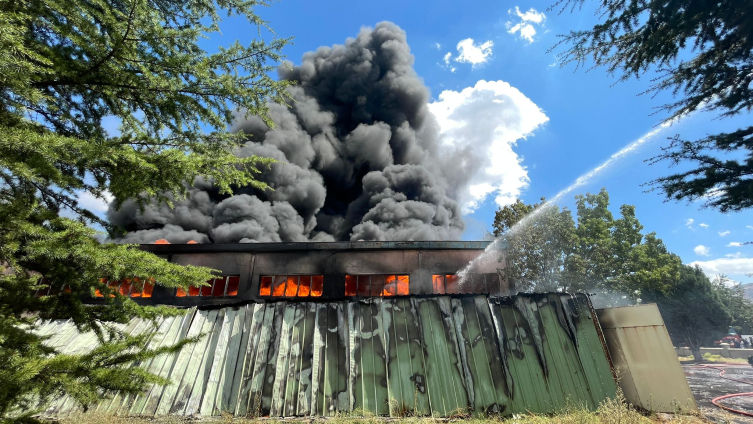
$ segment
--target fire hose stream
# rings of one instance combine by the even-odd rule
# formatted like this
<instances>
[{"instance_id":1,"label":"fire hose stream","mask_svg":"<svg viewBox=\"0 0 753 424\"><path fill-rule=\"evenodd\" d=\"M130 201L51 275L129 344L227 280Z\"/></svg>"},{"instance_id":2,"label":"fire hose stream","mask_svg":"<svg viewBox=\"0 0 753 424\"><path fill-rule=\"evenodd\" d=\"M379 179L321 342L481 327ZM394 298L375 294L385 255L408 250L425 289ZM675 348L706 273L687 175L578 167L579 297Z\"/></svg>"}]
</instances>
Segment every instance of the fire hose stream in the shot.
<instances>
[{"instance_id":1,"label":"fire hose stream","mask_svg":"<svg viewBox=\"0 0 753 424\"><path fill-rule=\"evenodd\" d=\"M724 410L749 417L753 417L753 413L748 412L735 409L721 404L719 401L730 398L736 397L753 396L753 392L745 392L741 393L737 393L729 394L717 397L711 400L712 404ZM687 368L706 368L704 369L712 368L710 369L720 370L719 377L727 380L753 385L753 382L733 378L725 376L726 369L722 366L717 366L705 364L695 364ZM719 365L732 366L749 366L738 364L724 363Z\"/></svg>"}]
</instances>

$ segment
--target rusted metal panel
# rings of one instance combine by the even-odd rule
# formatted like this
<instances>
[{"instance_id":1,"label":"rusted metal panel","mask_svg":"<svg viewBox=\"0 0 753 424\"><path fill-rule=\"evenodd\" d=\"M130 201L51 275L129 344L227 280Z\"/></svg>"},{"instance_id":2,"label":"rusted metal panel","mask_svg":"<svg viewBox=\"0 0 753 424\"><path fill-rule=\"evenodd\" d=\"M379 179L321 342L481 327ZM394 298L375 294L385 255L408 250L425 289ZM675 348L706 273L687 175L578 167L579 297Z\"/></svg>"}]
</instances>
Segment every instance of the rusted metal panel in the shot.
<instances>
[{"instance_id":1,"label":"rusted metal panel","mask_svg":"<svg viewBox=\"0 0 753 424\"><path fill-rule=\"evenodd\" d=\"M608 347L623 393L628 401L649 411L666 412L697 412L697 407L657 306L652 304L625 307L601 309L597 311Z\"/></svg>"},{"instance_id":2,"label":"rusted metal panel","mask_svg":"<svg viewBox=\"0 0 753 424\"><path fill-rule=\"evenodd\" d=\"M322 416L361 411L385 416L420 415L449 416L468 412L480 416L531 412L546 413L576 404L594 409L604 399L615 396L616 386L587 295L538 294L496 298L481 295L372 298L324 302L281 301L190 312L185 316L163 320L149 346L165 346L185 338L205 333L205 337L174 355L164 355L144 364L150 371L171 379L172 385L151 387L139 396L111 398L102 402L98 411L136 415L179 414L205 416L229 413L246 416ZM77 351L93 340L89 335L76 333L69 322L43 325L63 351ZM77 409L73 402L66 398L54 401L47 409L49 415L61 416ZM151 328L147 323L135 320L123 328L131 333Z\"/></svg>"}]
</instances>

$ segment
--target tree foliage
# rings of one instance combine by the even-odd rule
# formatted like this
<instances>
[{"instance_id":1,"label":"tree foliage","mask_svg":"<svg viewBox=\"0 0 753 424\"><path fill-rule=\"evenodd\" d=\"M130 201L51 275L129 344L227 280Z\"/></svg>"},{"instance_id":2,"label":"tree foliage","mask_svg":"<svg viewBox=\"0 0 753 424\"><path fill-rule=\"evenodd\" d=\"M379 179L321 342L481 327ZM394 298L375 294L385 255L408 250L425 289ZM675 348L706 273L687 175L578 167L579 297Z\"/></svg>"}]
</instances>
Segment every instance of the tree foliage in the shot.
<instances>
[{"instance_id":1,"label":"tree foliage","mask_svg":"<svg viewBox=\"0 0 753 424\"><path fill-rule=\"evenodd\" d=\"M665 296L659 296L654 299L657 303L670 336L676 345L686 345L690 348L695 360L701 360L700 347L713 345L714 341L719 339L726 333L727 327L733 319L715 288L700 268L683 265L680 274L680 278L674 282L672 290Z\"/></svg>"},{"instance_id":2,"label":"tree foliage","mask_svg":"<svg viewBox=\"0 0 753 424\"><path fill-rule=\"evenodd\" d=\"M519 290L537 289L543 291L552 291L568 285L564 268L564 262L572 250L575 240L575 226L570 212L566 209L560 211L557 207L550 207L542 197L540 204L528 205L519 200L498 210L495 214L493 227L495 237L503 236L508 243L506 254L507 261L505 269L506 277L515 283ZM530 215L535 211L536 215L517 227L515 226L525 217Z\"/></svg>"},{"instance_id":3,"label":"tree foliage","mask_svg":"<svg viewBox=\"0 0 753 424\"><path fill-rule=\"evenodd\" d=\"M599 193L576 196L576 220L569 210L544 202L528 205L519 200L513 204L502 207L495 213L494 235L505 240L509 246L505 252L507 278L521 291L557 291L586 292L595 294L594 302L599 307L624 305L639 302L654 302L658 304L671 337L675 343L690 346L695 355L700 355L699 347L711 345L723 335L729 325L739 326L742 331L748 331L753 323L753 305L746 299L740 286L731 285L722 278L712 283L700 268L683 265L680 258L668 250L660 238L653 232L644 234L633 205L622 205L617 220L611 213L608 193L603 188Z\"/></svg>"},{"instance_id":4,"label":"tree foliage","mask_svg":"<svg viewBox=\"0 0 753 424\"><path fill-rule=\"evenodd\" d=\"M574 62L578 66L604 66L610 74L618 74L621 81L640 76L649 71L658 72L647 92L671 91L677 100L660 107L670 113L668 121L700 109L717 111L723 116L732 116L753 108L753 9L748 1L732 0L715 1L703 0L597 0L600 22L590 29L569 32L555 47L566 45L567 49L558 55L561 66ZM726 212L753 207L753 126L732 132L713 135L691 142L675 136L661 154L651 159L651 163L668 162L671 166L689 162L694 168L654 180L650 184L664 193L667 199L691 201L704 198L707 206ZM560 0L551 8L574 9L583 5L587 0Z\"/></svg>"},{"instance_id":5,"label":"tree foliage","mask_svg":"<svg viewBox=\"0 0 753 424\"><path fill-rule=\"evenodd\" d=\"M509 244L506 254L506 268L507 278L514 282L518 290L527 291L597 291L605 293L613 292L634 299L640 298L644 292L664 293L669 290L668 281L677 280L681 263L679 257L670 253L655 233L643 234L641 225L635 215L635 206L624 205L620 208L621 216L615 220L609 209L609 195L603 188L598 194L576 195L576 211L577 225L569 210L544 202L529 206L519 200L515 203L501 208L495 213L494 234L503 237Z\"/></svg>"},{"instance_id":6,"label":"tree foliage","mask_svg":"<svg viewBox=\"0 0 753 424\"><path fill-rule=\"evenodd\" d=\"M267 26L252 10L268 4L263 0L104 0L82 1L0 0L0 263L3 267L0 283L0 419L8 418L15 406L27 411L51 398L66 392L85 405L115 389L132 391L158 379L137 368L124 368L124 364L161 353L142 349L145 340L124 335L112 324L125 322L136 316L156 321L159 317L180 312L167 307L143 307L105 286L99 278L118 280L126 278L154 279L159 286L172 287L202 284L211 276L211 269L179 266L129 246L98 243L91 225L100 225L112 232L118 232L79 202L81 194L99 198L136 199L141 204L152 197L167 203L186 194L189 183L200 177L208 179L220 190L228 193L233 185L265 186L253 178L269 160L257 157L240 158L231 152L244 136L227 132L237 108L265 117L268 100L284 101L287 82L273 80L268 74L288 39L256 40L245 46L237 42L212 54L201 49L200 40L219 32L220 14L239 15L260 28ZM81 356L61 355L44 345L44 340L33 332L38 319L71 319L81 331L94 330L103 344L98 349ZM54 285L58 294L39 298L33 295L41 279ZM97 289L105 295L102 304L94 306L83 304ZM115 135L102 124L105 118L121 122Z\"/></svg>"},{"instance_id":7,"label":"tree foliage","mask_svg":"<svg viewBox=\"0 0 753 424\"><path fill-rule=\"evenodd\" d=\"M731 321L729 325L734 327L739 334L753 334L753 303L745 296L745 292L742 286L738 283L728 278L723 274L716 276L712 281L714 290L718 295L731 317Z\"/></svg>"}]
</instances>

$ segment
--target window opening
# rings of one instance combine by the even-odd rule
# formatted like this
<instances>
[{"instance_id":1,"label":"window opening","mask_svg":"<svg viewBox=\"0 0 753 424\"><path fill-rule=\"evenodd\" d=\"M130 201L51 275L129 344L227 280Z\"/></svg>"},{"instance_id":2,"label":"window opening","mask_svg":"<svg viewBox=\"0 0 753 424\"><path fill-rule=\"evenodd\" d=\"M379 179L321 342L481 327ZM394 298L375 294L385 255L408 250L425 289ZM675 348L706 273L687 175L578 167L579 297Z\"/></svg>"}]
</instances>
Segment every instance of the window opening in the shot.
<instances>
[{"instance_id":1,"label":"window opening","mask_svg":"<svg viewBox=\"0 0 753 424\"><path fill-rule=\"evenodd\" d=\"M432 286L434 294L460 294L483 293L494 294L499 291L498 284L499 278L497 274L470 274L467 281L461 289L460 284L460 277L454 274L434 274L432 277Z\"/></svg>"},{"instance_id":2,"label":"window opening","mask_svg":"<svg viewBox=\"0 0 753 424\"><path fill-rule=\"evenodd\" d=\"M409 294L409 275L383 274L372 274L368 275L346 275L345 280L345 295L349 296L368 297L370 296L377 297L404 296Z\"/></svg>"},{"instance_id":3,"label":"window opening","mask_svg":"<svg viewBox=\"0 0 753 424\"><path fill-rule=\"evenodd\" d=\"M59 295L61 292L70 293L73 291L69 285L64 286L52 284L52 282L45 277L40 277L37 284L43 286L33 291L36 297L41 297L55 295Z\"/></svg>"},{"instance_id":4,"label":"window opening","mask_svg":"<svg viewBox=\"0 0 753 424\"><path fill-rule=\"evenodd\" d=\"M298 298L305 297L321 297L323 292L323 275L278 275L276 276L261 276L260 281L259 295L265 297L294 297Z\"/></svg>"},{"instance_id":5,"label":"window opening","mask_svg":"<svg viewBox=\"0 0 753 424\"><path fill-rule=\"evenodd\" d=\"M434 294L459 294L466 291L461 291L459 285L459 277L454 274L446 274L442 275L434 274L432 277L432 285ZM476 291L472 291L470 292L476 293Z\"/></svg>"},{"instance_id":6,"label":"window opening","mask_svg":"<svg viewBox=\"0 0 753 424\"><path fill-rule=\"evenodd\" d=\"M311 284L312 276L308 275L303 275L299 277L298 297L306 297L310 295L311 289Z\"/></svg>"},{"instance_id":7,"label":"window opening","mask_svg":"<svg viewBox=\"0 0 753 424\"><path fill-rule=\"evenodd\" d=\"M190 286L187 292L181 288L177 288L176 293L176 297L234 297L238 295L240 275L230 275L228 276L221 276L207 281L208 285L199 287L195 286Z\"/></svg>"},{"instance_id":8,"label":"window opening","mask_svg":"<svg viewBox=\"0 0 753 424\"><path fill-rule=\"evenodd\" d=\"M139 278L116 280L109 280L102 278L99 283L105 284L108 288L114 292L118 292L123 296L135 298L139 297L146 298L152 297L154 286L154 279L150 278L143 281ZM102 293L99 289L95 289L95 297L103 297ZM115 294L110 294L110 297L115 297Z\"/></svg>"},{"instance_id":9,"label":"window opening","mask_svg":"<svg viewBox=\"0 0 753 424\"><path fill-rule=\"evenodd\" d=\"M288 276L286 285L285 294L286 297L294 297L297 295L298 289L298 282L299 276Z\"/></svg>"}]
</instances>

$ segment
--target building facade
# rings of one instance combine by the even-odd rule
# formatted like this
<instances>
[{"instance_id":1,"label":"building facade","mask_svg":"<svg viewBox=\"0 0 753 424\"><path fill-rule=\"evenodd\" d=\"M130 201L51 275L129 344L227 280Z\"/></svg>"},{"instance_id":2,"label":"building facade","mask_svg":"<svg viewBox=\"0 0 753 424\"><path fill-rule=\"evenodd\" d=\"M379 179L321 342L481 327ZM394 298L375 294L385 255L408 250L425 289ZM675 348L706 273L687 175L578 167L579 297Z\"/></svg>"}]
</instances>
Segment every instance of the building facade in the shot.
<instances>
[{"instance_id":1,"label":"building facade","mask_svg":"<svg viewBox=\"0 0 753 424\"><path fill-rule=\"evenodd\" d=\"M354 298L442 294L469 294L508 295L514 291L503 276L504 252L499 243L481 259L482 254L490 247L490 242L474 241L435 241L431 242L360 242L292 243L204 244L149 244L140 247L178 264L210 267L218 271L217 278L209 282L209 286L191 288L187 291L127 283L118 283L121 293L140 299L142 303L165 304L183 306L219 305L268 300L279 298L303 300L310 299L332 300ZM469 272L462 281L458 274L465 269Z\"/></svg>"},{"instance_id":2,"label":"building facade","mask_svg":"<svg viewBox=\"0 0 753 424\"><path fill-rule=\"evenodd\" d=\"M603 335L587 294L556 293L519 294L502 278L505 263L503 246L481 242L341 242L335 243L309 243L154 245L141 246L175 263L206 266L217 270L217 276L206 286L175 290L133 281L112 282L114 288L142 303L177 305L188 309L184 315L163 318L157 325L137 318L123 328L129 334L152 334L147 348L159 348L202 335L201 339L174 353L154 358L139 366L172 382L168 386L154 385L137 395L110 393L93 409L100 413L139 416L314 416L366 413L387 416L423 415L449 417L470 414L478 416L553 412L577 405L595 409L605 399L615 397L617 388ZM39 329L60 352L73 354L92 349L98 341L92 333L79 333L69 321L44 322ZM71 398L62 397L46 407L45 416L58 417L82 410Z\"/></svg>"}]
</instances>

